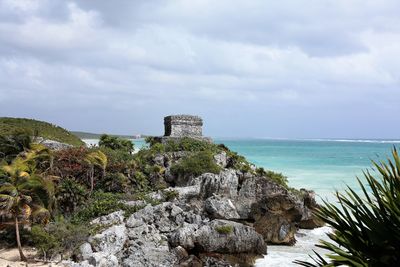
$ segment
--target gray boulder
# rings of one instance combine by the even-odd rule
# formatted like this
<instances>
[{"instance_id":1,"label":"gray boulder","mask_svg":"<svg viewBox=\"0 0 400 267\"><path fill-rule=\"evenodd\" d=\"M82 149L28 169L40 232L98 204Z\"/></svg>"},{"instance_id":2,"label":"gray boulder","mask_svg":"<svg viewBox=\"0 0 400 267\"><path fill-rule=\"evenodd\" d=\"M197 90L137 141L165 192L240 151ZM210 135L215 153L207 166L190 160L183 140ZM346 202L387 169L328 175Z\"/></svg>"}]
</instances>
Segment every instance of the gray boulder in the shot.
<instances>
[{"instance_id":1,"label":"gray boulder","mask_svg":"<svg viewBox=\"0 0 400 267\"><path fill-rule=\"evenodd\" d=\"M195 249L198 251L207 252L213 252L230 254L241 253L266 254L266 246L262 236L256 232L253 228L239 223L226 220L214 220L196 229L196 226L190 225L186 225L171 235L170 241L173 246L180 246L188 250Z\"/></svg>"},{"instance_id":2,"label":"gray boulder","mask_svg":"<svg viewBox=\"0 0 400 267\"><path fill-rule=\"evenodd\" d=\"M124 211L120 210L122 211L117 211L112 213L95 219L90 222L91 225L107 225L122 224L124 220Z\"/></svg>"},{"instance_id":3,"label":"gray boulder","mask_svg":"<svg viewBox=\"0 0 400 267\"><path fill-rule=\"evenodd\" d=\"M222 151L221 153L214 155L214 159L217 165L218 164L220 167L225 168L227 165L227 155L225 151Z\"/></svg>"},{"instance_id":4,"label":"gray boulder","mask_svg":"<svg viewBox=\"0 0 400 267\"><path fill-rule=\"evenodd\" d=\"M206 199L204 203L205 209L209 215L213 218L220 219L239 219L240 217L231 199L222 197L220 196L213 196L207 199Z\"/></svg>"},{"instance_id":5,"label":"gray boulder","mask_svg":"<svg viewBox=\"0 0 400 267\"><path fill-rule=\"evenodd\" d=\"M111 227L107 229L101 233L96 235L89 238L89 243L91 244L93 251L98 252L102 252L107 255L116 254L120 252L123 248L125 243L127 240L127 234L125 224L117 225Z\"/></svg>"},{"instance_id":6,"label":"gray boulder","mask_svg":"<svg viewBox=\"0 0 400 267\"><path fill-rule=\"evenodd\" d=\"M115 255L103 253L104 252L95 252L89 257L88 262L90 264L97 267L112 267L119 266L118 258Z\"/></svg>"},{"instance_id":7,"label":"gray boulder","mask_svg":"<svg viewBox=\"0 0 400 267\"><path fill-rule=\"evenodd\" d=\"M215 194L218 195L222 195L228 198L237 196L237 192L239 183L239 179L235 171L230 169L226 169L218 174L214 174L208 173L202 175L192 180L192 183L196 183L196 182L200 184L200 194L202 198L207 198Z\"/></svg>"}]
</instances>

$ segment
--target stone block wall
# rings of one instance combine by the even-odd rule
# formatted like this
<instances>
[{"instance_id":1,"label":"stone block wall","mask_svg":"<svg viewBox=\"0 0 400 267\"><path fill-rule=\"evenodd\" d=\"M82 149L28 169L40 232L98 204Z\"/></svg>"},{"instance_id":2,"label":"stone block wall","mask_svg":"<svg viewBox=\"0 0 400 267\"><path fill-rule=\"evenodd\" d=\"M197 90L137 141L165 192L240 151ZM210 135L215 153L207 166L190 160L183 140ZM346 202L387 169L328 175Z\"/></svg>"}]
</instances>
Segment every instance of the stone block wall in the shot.
<instances>
[{"instance_id":1,"label":"stone block wall","mask_svg":"<svg viewBox=\"0 0 400 267\"><path fill-rule=\"evenodd\" d=\"M198 116L186 115L171 115L173 116L168 116L164 118L165 133L164 136L173 137L202 137L202 129L203 123L202 119Z\"/></svg>"}]
</instances>

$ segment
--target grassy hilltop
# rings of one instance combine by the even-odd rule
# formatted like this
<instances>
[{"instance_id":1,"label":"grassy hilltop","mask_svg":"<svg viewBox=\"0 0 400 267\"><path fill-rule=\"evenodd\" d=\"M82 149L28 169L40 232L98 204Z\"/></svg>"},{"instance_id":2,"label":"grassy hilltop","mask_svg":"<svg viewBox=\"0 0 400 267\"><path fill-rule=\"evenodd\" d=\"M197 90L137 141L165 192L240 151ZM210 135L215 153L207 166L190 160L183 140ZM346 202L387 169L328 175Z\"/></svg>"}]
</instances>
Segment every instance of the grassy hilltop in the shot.
<instances>
[{"instance_id":1,"label":"grassy hilltop","mask_svg":"<svg viewBox=\"0 0 400 267\"><path fill-rule=\"evenodd\" d=\"M82 140L75 135L61 127L46 122L30 119L20 118L0 117L0 135L7 135L11 134L16 131L23 130L28 130L32 132L37 132L40 137L57 141L64 143L70 144L75 146L79 146L84 144Z\"/></svg>"}]
</instances>

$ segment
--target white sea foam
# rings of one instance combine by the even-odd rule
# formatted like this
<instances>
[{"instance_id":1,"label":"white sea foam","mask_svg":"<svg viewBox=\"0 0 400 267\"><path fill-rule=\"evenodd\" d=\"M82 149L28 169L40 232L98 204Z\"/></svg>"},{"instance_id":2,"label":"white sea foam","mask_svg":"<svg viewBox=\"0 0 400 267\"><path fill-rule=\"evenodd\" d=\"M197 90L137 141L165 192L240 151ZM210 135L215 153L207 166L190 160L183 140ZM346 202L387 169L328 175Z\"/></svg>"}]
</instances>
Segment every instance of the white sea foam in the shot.
<instances>
[{"instance_id":1,"label":"white sea foam","mask_svg":"<svg viewBox=\"0 0 400 267\"><path fill-rule=\"evenodd\" d=\"M372 139L297 139L295 140L304 141L316 141L335 142L340 142L359 143L396 143L400 143L400 140L382 140L376 139L378 140Z\"/></svg>"},{"instance_id":2,"label":"white sea foam","mask_svg":"<svg viewBox=\"0 0 400 267\"><path fill-rule=\"evenodd\" d=\"M300 266L292 262L298 260L312 262L311 258L307 255L313 255L313 249L322 255L323 255L327 252L322 249L315 246L315 244L319 242L320 239L324 239L327 240L328 238L326 234L330 232L332 228L326 227L322 227L317 229L309 230L300 230L296 237L298 241L294 246L274 246L272 245L268 246L268 254L264 256L264 258L257 260L255 266L258 267L271 267L280 266L285 267Z\"/></svg>"}]
</instances>

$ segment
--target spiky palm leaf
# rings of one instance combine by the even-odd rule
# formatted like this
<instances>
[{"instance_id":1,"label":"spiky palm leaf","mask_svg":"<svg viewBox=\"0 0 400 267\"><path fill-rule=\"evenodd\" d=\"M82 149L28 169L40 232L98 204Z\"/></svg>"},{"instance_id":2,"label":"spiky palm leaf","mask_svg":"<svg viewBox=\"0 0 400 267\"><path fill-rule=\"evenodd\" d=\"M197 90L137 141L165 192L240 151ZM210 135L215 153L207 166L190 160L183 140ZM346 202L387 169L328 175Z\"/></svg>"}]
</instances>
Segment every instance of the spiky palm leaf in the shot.
<instances>
[{"instance_id":1,"label":"spiky palm leaf","mask_svg":"<svg viewBox=\"0 0 400 267\"><path fill-rule=\"evenodd\" d=\"M362 191L362 195L357 194L352 188L348 187L344 194L337 192L336 197L339 202L339 207L325 201L323 207L315 214L322 220L333 228L334 232L328 235L333 242L327 241L321 241L318 246L331 252L325 256L329 260L324 260L320 255L316 253L318 259L314 260L315 264L299 261L295 262L301 265L309 267L322 266L352 266L356 267L373 266L400 266L400 161L398 153L395 148L392 153L393 159L388 159L387 163L383 162L378 163L373 162L374 166L380 174L381 178L376 178L368 171L364 172L365 179L370 188L369 192L365 185L357 178L360 187Z\"/></svg>"},{"instance_id":2,"label":"spiky palm leaf","mask_svg":"<svg viewBox=\"0 0 400 267\"><path fill-rule=\"evenodd\" d=\"M105 169L107 165L108 160L106 155L101 151L100 150L96 150L96 151L91 152L86 156L85 160L88 164L100 167L100 168Z\"/></svg>"},{"instance_id":3,"label":"spiky palm leaf","mask_svg":"<svg viewBox=\"0 0 400 267\"><path fill-rule=\"evenodd\" d=\"M89 175L90 179L90 184L91 188L90 192L92 192L94 188L94 166L100 167L102 170L103 177L105 176L105 172L108 161L107 157L102 151L98 150L96 150L86 155L85 160L91 167Z\"/></svg>"}]
</instances>

